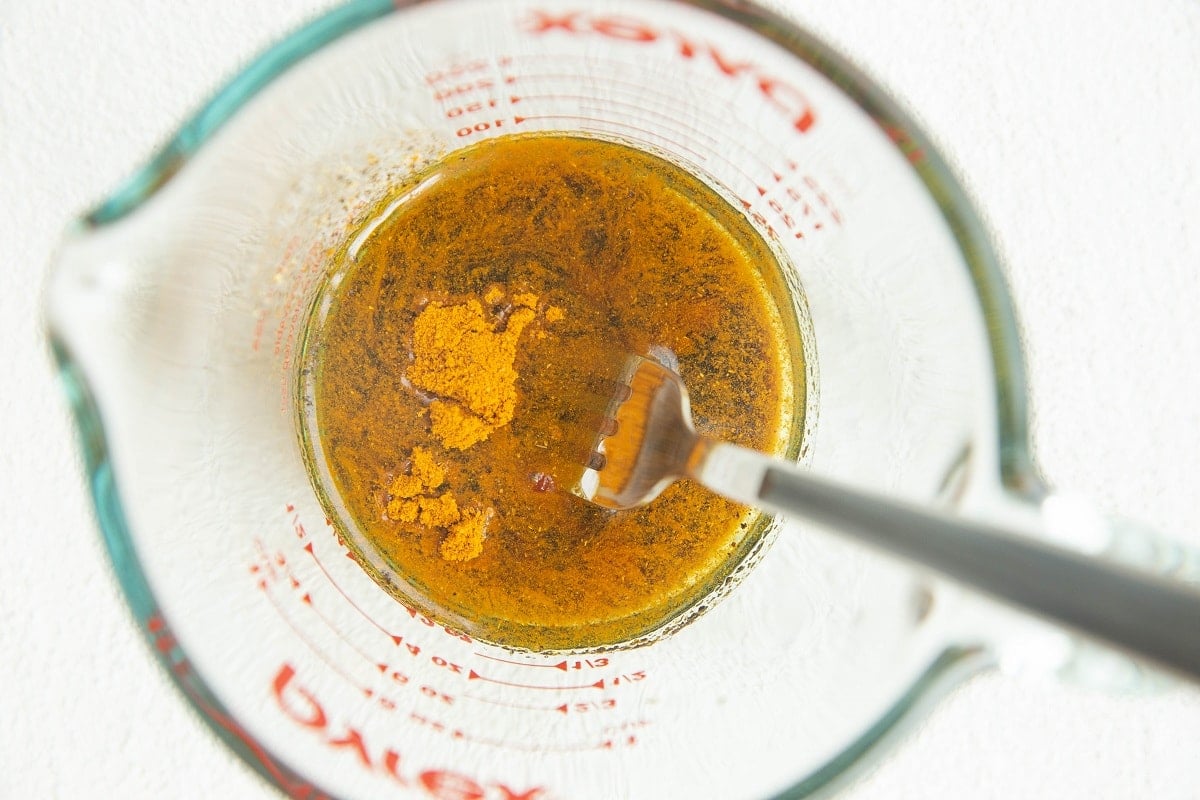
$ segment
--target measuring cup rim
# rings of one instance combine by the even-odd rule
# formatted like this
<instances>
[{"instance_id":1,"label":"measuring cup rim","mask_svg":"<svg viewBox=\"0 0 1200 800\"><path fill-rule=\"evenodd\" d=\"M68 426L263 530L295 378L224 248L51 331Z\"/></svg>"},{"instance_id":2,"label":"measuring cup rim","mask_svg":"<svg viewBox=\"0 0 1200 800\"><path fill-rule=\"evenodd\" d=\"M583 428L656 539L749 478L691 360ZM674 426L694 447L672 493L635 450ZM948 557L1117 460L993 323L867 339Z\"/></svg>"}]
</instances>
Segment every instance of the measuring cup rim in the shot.
<instances>
[{"instance_id":1,"label":"measuring cup rim","mask_svg":"<svg viewBox=\"0 0 1200 800\"><path fill-rule=\"evenodd\" d=\"M952 171L926 135L861 69L794 22L746 0L673 0L713 13L774 43L817 70L860 107L894 143L935 201L961 252L983 314L992 360L1001 486L1014 493L1036 495L1042 485L1029 455L1025 371L1015 316L1002 268L981 222ZM246 732L189 664L161 614L137 557L109 463L105 430L83 373L65 345L50 331L51 344L84 451L85 467L101 531L129 606L171 678L215 733L264 778L294 797L297 790L319 791ZM83 231L111 226L141 207L177 174L231 117L292 66L336 40L384 16L438 0L350 0L294 31L254 59L201 106L147 163L79 221ZM804 798L859 770L882 745L893 740L922 710L967 676L990 665L990 655L983 649L946 647L868 730L821 766L777 797Z\"/></svg>"}]
</instances>

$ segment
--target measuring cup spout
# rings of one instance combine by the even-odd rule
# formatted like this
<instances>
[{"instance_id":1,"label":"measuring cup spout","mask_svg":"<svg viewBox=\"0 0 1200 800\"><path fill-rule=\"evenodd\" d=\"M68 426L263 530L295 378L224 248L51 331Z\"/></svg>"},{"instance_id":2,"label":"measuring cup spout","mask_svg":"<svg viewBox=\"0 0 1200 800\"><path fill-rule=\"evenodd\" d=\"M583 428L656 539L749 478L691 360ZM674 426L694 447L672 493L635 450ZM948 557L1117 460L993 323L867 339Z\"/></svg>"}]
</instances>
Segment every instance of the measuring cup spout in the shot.
<instances>
[{"instance_id":1,"label":"measuring cup spout","mask_svg":"<svg viewBox=\"0 0 1200 800\"><path fill-rule=\"evenodd\" d=\"M120 318L127 304L125 299L132 286L132 260L129 256L129 243L124 233L124 227L94 229L79 223L64 239L44 290L43 303L45 322L56 345L76 350L82 335L101 336L107 324Z\"/></svg>"}]
</instances>

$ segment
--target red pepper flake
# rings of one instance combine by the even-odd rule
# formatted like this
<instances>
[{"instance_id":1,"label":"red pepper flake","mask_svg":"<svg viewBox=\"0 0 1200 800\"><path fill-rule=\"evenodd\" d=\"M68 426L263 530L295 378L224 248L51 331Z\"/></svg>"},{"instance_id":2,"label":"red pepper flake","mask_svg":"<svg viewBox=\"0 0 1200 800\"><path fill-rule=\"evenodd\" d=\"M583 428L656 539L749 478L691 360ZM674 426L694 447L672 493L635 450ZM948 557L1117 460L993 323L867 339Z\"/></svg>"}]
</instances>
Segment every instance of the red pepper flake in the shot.
<instances>
[{"instance_id":1,"label":"red pepper flake","mask_svg":"<svg viewBox=\"0 0 1200 800\"><path fill-rule=\"evenodd\" d=\"M531 476L534 490L538 492L546 492L553 491L555 487L555 481L552 475L542 472L536 472Z\"/></svg>"}]
</instances>

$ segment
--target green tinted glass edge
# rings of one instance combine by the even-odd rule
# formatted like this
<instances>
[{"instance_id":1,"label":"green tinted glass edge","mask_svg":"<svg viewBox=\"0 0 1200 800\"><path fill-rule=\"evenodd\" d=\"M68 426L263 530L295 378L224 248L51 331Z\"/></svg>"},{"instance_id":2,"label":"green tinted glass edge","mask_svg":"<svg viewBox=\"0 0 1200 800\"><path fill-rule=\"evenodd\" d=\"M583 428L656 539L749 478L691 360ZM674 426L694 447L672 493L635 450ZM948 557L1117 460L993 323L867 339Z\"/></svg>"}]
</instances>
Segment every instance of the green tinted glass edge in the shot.
<instances>
[{"instance_id":1,"label":"green tinted glass edge","mask_svg":"<svg viewBox=\"0 0 1200 800\"><path fill-rule=\"evenodd\" d=\"M83 218L87 226L98 227L117 221L137 208L165 184L220 127L261 90L294 64L345 34L395 10L399 4L393 0L352 0L311 22L265 51L233 78L187 121L145 166Z\"/></svg>"},{"instance_id":2,"label":"green tinted glass edge","mask_svg":"<svg viewBox=\"0 0 1200 800\"><path fill-rule=\"evenodd\" d=\"M941 652L898 701L867 731L803 780L771 798L771 800L810 800L835 794L861 777L879 762L873 757L902 738L945 694L971 676L994 665L993 657L985 648L953 647Z\"/></svg>"},{"instance_id":3,"label":"green tinted glass edge","mask_svg":"<svg viewBox=\"0 0 1200 800\"><path fill-rule=\"evenodd\" d=\"M333 798L256 741L225 708L199 674L195 672L161 612L138 559L110 461L106 433L84 373L53 330L49 335L52 356L72 413L97 521L124 596L142 635L174 684L218 738L265 780L296 800L329 800ZM263 53L212 97L145 166L79 221L82 228L99 228L116 222L141 206L176 173L207 140L250 99L288 68L331 42L397 9L394 0L354 0L307 24Z\"/></svg>"},{"instance_id":4,"label":"green tinted glass edge","mask_svg":"<svg viewBox=\"0 0 1200 800\"><path fill-rule=\"evenodd\" d=\"M896 143L936 201L967 262L987 324L996 382L1001 480L1007 488L1034 493L1040 486L1028 449L1025 370L1017 333L1016 319L1002 271L982 225L944 159L905 114L852 64L785 18L742 0L677 0L715 12L777 43L823 73L863 108ZM329 797L254 741L221 705L189 664L159 612L137 558L110 465L102 422L83 376L67 351L50 337L63 387L70 402L83 450L89 486L106 546L130 608L168 674L213 731L256 772L291 797L313 800ZM410 3L405 0L352 0L313 21L265 51L207 102L152 159L82 220L86 227L108 226L134 211L170 180L227 120L281 73L330 42ZM990 655L980 649L951 647L939 654L898 701L872 727L834 758L777 796L776 800L796 800L836 789L867 766L871 756L899 736L933 702L963 680L991 665Z\"/></svg>"},{"instance_id":5,"label":"green tinted glass edge","mask_svg":"<svg viewBox=\"0 0 1200 800\"><path fill-rule=\"evenodd\" d=\"M1018 332L1019 328L1002 267L983 225L954 174L932 142L894 101L880 90L868 76L841 55L791 21L745 0L680 0L713 11L769 39L821 72L875 121L876 125L893 141L935 200L966 262L986 322L989 346L993 359L999 438L1000 477L1005 487L1015 491L1035 494L1040 491L1040 480L1029 453L1028 439L1026 371Z\"/></svg>"},{"instance_id":6,"label":"green tinted glass edge","mask_svg":"<svg viewBox=\"0 0 1200 800\"><path fill-rule=\"evenodd\" d=\"M65 346L51 334L51 348L62 388L68 397L84 459L84 466L98 524L127 603L141 633L172 681L193 708L226 745L263 778L298 800L327 800L331 796L316 787L257 742L224 707L191 665L162 614L145 577L129 532L127 520L114 477L101 418L85 377Z\"/></svg>"},{"instance_id":7,"label":"green tinted glass edge","mask_svg":"<svg viewBox=\"0 0 1200 800\"><path fill-rule=\"evenodd\" d=\"M1001 265L982 223L948 165L927 136L908 117L906 113L851 62L785 18L743 0L686 0L730 19L781 46L818 70L861 107L896 145L935 200L965 260L986 325L988 342L993 362L994 394L997 416L1000 483L1010 492L1035 497L1045 491L1029 452L1026 372L1019 337L1017 320ZM776 796L773 800L797 800L833 794L872 767L874 756L887 749L941 697L969 677L994 666L994 656L984 647L950 645L934 658L904 694L872 726L827 763Z\"/></svg>"}]
</instances>

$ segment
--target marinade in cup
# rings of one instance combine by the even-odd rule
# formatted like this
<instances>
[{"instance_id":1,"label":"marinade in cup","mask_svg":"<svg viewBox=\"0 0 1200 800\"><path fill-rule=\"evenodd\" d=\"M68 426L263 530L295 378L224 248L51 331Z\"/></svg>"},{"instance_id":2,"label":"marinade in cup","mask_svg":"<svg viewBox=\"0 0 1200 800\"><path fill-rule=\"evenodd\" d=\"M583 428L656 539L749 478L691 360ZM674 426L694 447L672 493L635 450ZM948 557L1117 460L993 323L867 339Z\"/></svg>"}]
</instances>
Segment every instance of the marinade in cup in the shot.
<instances>
[{"instance_id":1,"label":"marinade in cup","mask_svg":"<svg viewBox=\"0 0 1200 800\"><path fill-rule=\"evenodd\" d=\"M349 237L334 259L307 326L301 385L308 417L303 430L315 482L332 519L361 565L397 599L486 641L522 650L599 649L643 638L696 607L754 550L767 522L759 514L683 480L648 506L619 513L593 507L565 490L580 470L579 453L563 444L595 421L561 403L593 366L626 352L648 355L678 370L688 387L699 432L773 454L795 454L803 421L805 372L795 313L775 254L744 216L706 183L668 160L622 143L581 136L536 134L495 138L458 151L394 189Z\"/></svg>"}]
</instances>

